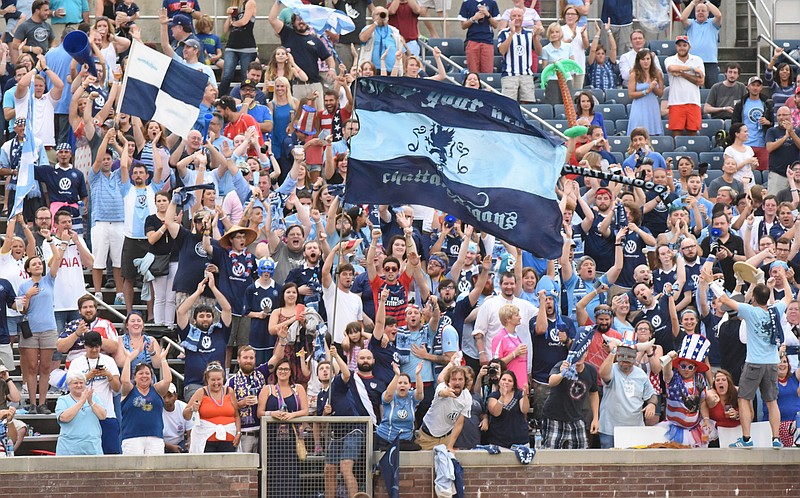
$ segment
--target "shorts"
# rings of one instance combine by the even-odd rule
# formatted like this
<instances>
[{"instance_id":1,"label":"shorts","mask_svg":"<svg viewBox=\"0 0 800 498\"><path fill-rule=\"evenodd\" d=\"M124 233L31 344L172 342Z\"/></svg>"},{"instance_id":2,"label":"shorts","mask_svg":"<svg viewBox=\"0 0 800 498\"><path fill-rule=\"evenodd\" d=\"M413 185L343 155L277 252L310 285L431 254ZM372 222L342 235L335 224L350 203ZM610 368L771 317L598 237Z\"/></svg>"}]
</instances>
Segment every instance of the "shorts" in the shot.
<instances>
[{"instance_id":1,"label":"shorts","mask_svg":"<svg viewBox=\"0 0 800 498\"><path fill-rule=\"evenodd\" d=\"M165 450L164 439L150 436L145 436L143 437L138 437L122 440L121 445L123 455L159 455L164 454Z\"/></svg>"},{"instance_id":2,"label":"shorts","mask_svg":"<svg viewBox=\"0 0 800 498\"><path fill-rule=\"evenodd\" d=\"M4 366L10 371L15 370L15 365L13 357L13 353L12 348L10 344L0 344L0 363Z\"/></svg>"},{"instance_id":3,"label":"shorts","mask_svg":"<svg viewBox=\"0 0 800 498\"><path fill-rule=\"evenodd\" d=\"M323 167L319 164L307 164L307 169L310 173L315 172L321 172Z\"/></svg>"},{"instance_id":4,"label":"shorts","mask_svg":"<svg viewBox=\"0 0 800 498\"><path fill-rule=\"evenodd\" d=\"M25 338L19 335L19 349L38 349L42 350L49 349L53 350L56 349L58 334L55 330L51 330L47 331L34 333L31 338Z\"/></svg>"},{"instance_id":5,"label":"shorts","mask_svg":"<svg viewBox=\"0 0 800 498\"><path fill-rule=\"evenodd\" d=\"M16 316L7 316L7 326L10 337L16 337L18 334L18 325L22 320L21 314Z\"/></svg>"},{"instance_id":6,"label":"shorts","mask_svg":"<svg viewBox=\"0 0 800 498\"><path fill-rule=\"evenodd\" d=\"M144 257L149 250L149 244L147 239L134 239L125 237L122 248L121 263L121 276L126 280L134 280L138 277L138 272L134 262L135 259Z\"/></svg>"},{"instance_id":7,"label":"shorts","mask_svg":"<svg viewBox=\"0 0 800 498\"><path fill-rule=\"evenodd\" d=\"M447 10L450 10L452 2L451 0L422 0L418 2L419 6L427 9L434 8L436 12L443 12Z\"/></svg>"},{"instance_id":8,"label":"shorts","mask_svg":"<svg viewBox=\"0 0 800 498\"><path fill-rule=\"evenodd\" d=\"M364 441L365 435L361 429L355 429L340 438L332 437L327 448L325 464L335 465L344 460L357 461L359 457L364 449Z\"/></svg>"},{"instance_id":9,"label":"shorts","mask_svg":"<svg viewBox=\"0 0 800 498\"><path fill-rule=\"evenodd\" d=\"M106 269L106 264L109 254L113 268L119 268L121 264L123 245L125 239L123 232L124 223L120 222L96 222L91 231L92 254L94 258L93 269Z\"/></svg>"},{"instance_id":10,"label":"shorts","mask_svg":"<svg viewBox=\"0 0 800 498\"><path fill-rule=\"evenodd\" d=\"M686 130L689 131L698 131L701 127L702 119L700 106L693 104L684 104L680 105L670 105L668 113L669 130L674 131Z\"/></svg>"},{"instance_id":11,"label":"shorts","mask_svg":"<svg viewBox=\"0 0 800 498\"><path fill-rule=\"evenodd\" d=\"M584 449L588 448L587 432L585 424L583 420L579 420L571 422L567 421L560 421L552 419L544 419L542 425L542 442L543 448L552 449Z\"/></svg>"},{"instance_id":12,"label":"shorts","mask_svg":"<svg viewBox=\"0 0 800 498\"><path fill-rule=\"evenodd\" d=\"M231 332L227 347L242 346L250 345L250 327L251 321L250 317L232 315L231 324Z\"/></svg>"},{"instance_id":13,"label":"shorts","mask_svg":"<svg viewBox=\"0 0 800 498\"><path fill-rule=\"evenodd\" d=\"M778 396L778 364L752 364L745 361L740 378L739 389L739 398L751 401L755 399L759 387L761 391L761 396L765 402L776 401Z\"/></svg>"},{"instance_id":14,"label":"shorts","mask_svg":"<svg viewBox=\"0 0 800 498\"><path fill-rule=\"evenodd\" d=\"M515 76L505 76L501 78L502 94L512 99L522 102L535 102L535 90L534 79L532 75L519 75Z\"/></svg>"}]
</instances>

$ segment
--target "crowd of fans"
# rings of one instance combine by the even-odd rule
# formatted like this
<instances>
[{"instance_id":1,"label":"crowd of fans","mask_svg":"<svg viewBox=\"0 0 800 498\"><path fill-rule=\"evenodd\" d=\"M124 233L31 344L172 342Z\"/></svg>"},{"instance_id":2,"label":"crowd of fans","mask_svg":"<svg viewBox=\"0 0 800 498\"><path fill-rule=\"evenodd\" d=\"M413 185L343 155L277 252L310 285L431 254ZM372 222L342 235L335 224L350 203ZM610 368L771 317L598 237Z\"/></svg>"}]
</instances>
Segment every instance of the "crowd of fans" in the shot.
<instances>
[{"instance_id":1,"label":"crowd of fans","mask_svg":"<svg viewBox=\"0 0 800 498\"><path fill-rule=\"evenodd\" d=\"M261 416L284 421L307 415L372 417L378 448L386 448L398 435L403 449L462 449L540 445L547 448L613 447L615 427L663 424L671 441L694 447L715 445L718 427L742 427L736 447L752 447L750 425L756 416L771 423L774 447L795 446L795 416L800 410L798 363L800 324L797 221L800 132L793 69L776 54L764 75L739 84L739 67L732 63L717 83L716 39L723 13L711 3L692 0L680 14L687 33L675 39L677 54L660 63L626 13L604 12L589 42L588 2L563 7L564 23L543 27L536 10L521 1L501 15L494 0L466 0L460 8L469 70L463 84L478 88L480 73L491 72L495 44L503 57L502 93L532 103L539 56L544 66L570 57L587 71L570 77L570 87L612 89L624 84L633 103L628 133L632 144L622 165L610 154L602 119L589 91L575 97L579 123L590 127L587 136L567 141L570 163L663 184L668 195L595 179L563 176L557 188L564 220L561 258L545 261L435 209L423 206L353 205L344 202L349 139L360 131L351 86L356 77L383 75L446 79L441 53L433 51L438 73L426 77L419 54L417 17L445 3L396 0L381 8L366 0L333 3L355 19L356 33L323 36L276 1L267 21L283 45L261 60L254 37L256 0L234 1L226 12L224 47L195 0L166 3L159 16L162 51L210 76L196 124L185 139L154 122L115 112L130 42L141 39L135 2L99 2L91 27L86 2L54 8L45 0L35 0L29 8L3 8L10 25L0 49L7 140L0 149L0 173L6 177L5 213L12 208L28 119L33 122L36 189L25 197L23 212L9 218L0 257L0 374L1 437L19 444L27 427L13 418L18 406L29 413L50 414L46 399L53 370L65 363L65 391L56 404L59 455L258 451ZM672 134L695 134L705 113L732 121L722 177L707 183L690 156L673 163L651 148L650 136L662 134L661 109L665 101ZM347 432L327 449L326 476L341 473L351 496L358 492L352 465L364 443L363 433ZM182 393L173 382L168 349L144 331L149 322L178 332L184 365ZM59 40L76 28L87 32L96 61L97 78L68 55ZM123 333L98 315L97 300L127 308ZM22 387L13 382L12 340L19 346ZM755 169L770 170L767 189L752 181ZM95 295L84 294L84 269L91 269ZM556 84L548 84L545 102L561 102ZM138 286L147 312L133 311ZM28 89L33 85L33 116L28 115ZM712 89L701 109L699 87ZM238 65L242 82L231 88Z\"/></svg>"}]
</instances>

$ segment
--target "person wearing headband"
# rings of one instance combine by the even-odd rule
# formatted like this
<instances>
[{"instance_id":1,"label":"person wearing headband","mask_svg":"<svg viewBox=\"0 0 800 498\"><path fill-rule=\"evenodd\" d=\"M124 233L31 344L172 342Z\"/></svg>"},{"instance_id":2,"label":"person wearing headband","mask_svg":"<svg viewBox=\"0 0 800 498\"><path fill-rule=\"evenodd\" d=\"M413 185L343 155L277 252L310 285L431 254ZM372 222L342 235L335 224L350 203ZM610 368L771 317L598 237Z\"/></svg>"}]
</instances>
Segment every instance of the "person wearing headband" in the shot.
<instances>
[{"instance_id":1,"label":"person wearing headband","mask_svg":"<svg viewBox=\"0 0 800 498\"><path fill-rule=\"evenodd\" d=\"M282 287L276 283L272 276L275 270L275 262L270 258L263 258L258 260L257 265L258 279L249 285L245 291L243 315L250 318L250 345L255 351L255 361L258 366L270 361L275 345L275 336L270 334L268 328L270 314L278 302Z\"/></svg>"}]
</instances>

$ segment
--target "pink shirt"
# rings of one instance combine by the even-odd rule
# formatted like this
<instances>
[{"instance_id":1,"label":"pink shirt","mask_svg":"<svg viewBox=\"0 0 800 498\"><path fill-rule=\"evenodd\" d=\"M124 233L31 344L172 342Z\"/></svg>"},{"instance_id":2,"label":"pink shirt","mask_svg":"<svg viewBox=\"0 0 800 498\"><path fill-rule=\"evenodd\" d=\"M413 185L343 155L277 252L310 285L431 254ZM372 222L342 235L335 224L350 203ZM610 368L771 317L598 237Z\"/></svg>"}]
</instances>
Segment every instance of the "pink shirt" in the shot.
<instances>
[{"instance_id":1,"label":"pink shirt","mask_svg":"<svg viewBox=\"0 0 800 498\"><path fill-rule=\"evenodd\" d=\"M518 335L509 333L506 329L502 329L500 333L493 338L492 345L492 358L501 358L511 355L516 348L523 343ZM520 355L510 361L507 365L507 369L512 371L516 377L518 386L520 389L524 384L528 384L527 359L527 355Z\"/></svg>"}]
</instances>

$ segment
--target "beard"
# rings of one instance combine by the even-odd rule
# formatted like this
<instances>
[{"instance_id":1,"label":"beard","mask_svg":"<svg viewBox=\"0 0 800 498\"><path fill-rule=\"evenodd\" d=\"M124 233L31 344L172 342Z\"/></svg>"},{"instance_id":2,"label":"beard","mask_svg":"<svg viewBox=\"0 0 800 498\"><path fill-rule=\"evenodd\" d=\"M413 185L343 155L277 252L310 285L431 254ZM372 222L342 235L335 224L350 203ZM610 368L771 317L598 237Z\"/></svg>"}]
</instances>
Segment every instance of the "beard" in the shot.
<instances>
[{"instance_id":1,"label":"beard","mask_svg":"<svg viewBox=\"0 0 800 498\"><path fill-rule=\"evenodd\" d=\"M211 324L207 324L198 322L195 325L198 329L204 332L207 332L210 328Z\"/></svg>"},{"instance_id":2,"label":"beard","mask_svg":"<svg viewBox=\"0 0 800 498\"><path fill-rule=\"evenodd\" d=\"M611 323L603 324L598 323L596 326L598 331L602 333L605 333L609 331L611 327Z\"/></svg>"},{"instance_id":3,"label":"beard","mask_svg":"<svg viewBox=\"0 0 800 498\"><path fill-rule=\"evenodd\" d=\"M358 363L357 367L359 372L362 372L367 373L372 372L373 368L373 365L364 363Z\"/></svg>"}]
</instances>

